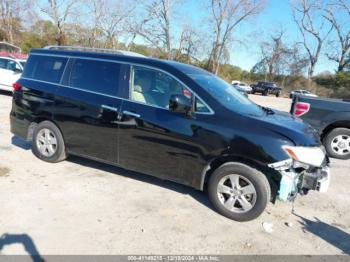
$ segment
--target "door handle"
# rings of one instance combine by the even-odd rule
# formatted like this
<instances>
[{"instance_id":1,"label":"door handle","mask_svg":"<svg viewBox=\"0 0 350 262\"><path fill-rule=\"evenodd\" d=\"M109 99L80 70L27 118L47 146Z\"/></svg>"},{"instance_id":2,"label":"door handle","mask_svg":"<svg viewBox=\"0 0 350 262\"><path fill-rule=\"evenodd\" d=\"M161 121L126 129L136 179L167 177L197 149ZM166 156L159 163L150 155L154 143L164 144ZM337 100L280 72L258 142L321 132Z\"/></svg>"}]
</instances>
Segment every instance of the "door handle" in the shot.
<instances>
[{"instance_id":1,"label":"door handle","mask_svg":"<svg viewBox=\"0 0 350 262\"><path fill-rule=\"evenodd\" d=\"M101 108L116 112L118 112L118 108L106 105L101 105Z\"/></svg>"},{"instance_id":2,"label":"door handle","mask_svg":"<svg viewBox=\"0 0 350 262\"><path fill-rule=\"evenodd\" d=\"M141 117L140 114L139 114L125 110L124 109L123 114L135 117L136 118L140 118Z\"/></svg>"}]
</instances>

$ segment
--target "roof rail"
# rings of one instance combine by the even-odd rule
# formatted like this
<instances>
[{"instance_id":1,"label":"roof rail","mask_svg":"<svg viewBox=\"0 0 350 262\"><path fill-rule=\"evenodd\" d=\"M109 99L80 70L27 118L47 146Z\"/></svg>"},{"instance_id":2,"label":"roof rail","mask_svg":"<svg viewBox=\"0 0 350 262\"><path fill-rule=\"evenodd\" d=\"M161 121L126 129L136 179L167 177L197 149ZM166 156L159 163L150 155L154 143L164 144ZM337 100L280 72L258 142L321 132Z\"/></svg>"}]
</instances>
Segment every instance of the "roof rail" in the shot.
<instances>
[{"instance_id":1,"label":"roof rail","mask_svg":"<svg viewBox=\"0 0 350 262\"><path fill-rule=\"evenodd\" d=\"M92 52L109 53L121 55L131 56L138 57L147 57L143 55L135 52L134 52L122 50L109 49L97 48L84 47L78 46L54 46L50 45L52 46L45 46L44 49L57 50L64 50L83 51Z\"/></svg>"}]
</instances>

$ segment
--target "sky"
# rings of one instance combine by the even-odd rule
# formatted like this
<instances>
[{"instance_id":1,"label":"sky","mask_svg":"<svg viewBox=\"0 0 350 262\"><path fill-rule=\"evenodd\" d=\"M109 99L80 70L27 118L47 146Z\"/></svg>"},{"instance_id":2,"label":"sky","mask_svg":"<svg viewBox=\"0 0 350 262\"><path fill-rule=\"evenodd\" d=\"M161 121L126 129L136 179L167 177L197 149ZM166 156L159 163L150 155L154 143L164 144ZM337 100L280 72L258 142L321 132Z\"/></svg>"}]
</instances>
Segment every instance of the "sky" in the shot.
<instances>
[{"instance_id":1,"label":"sky","mask_svg":"<svg viewBox=\"0 0 350 262\"><path fill-rule=\"evenodd\" d=\"M266 8L258 16L253 18L237 27L233 34L239 39L244 41L238 41L233 43L230 49L230 63L248 71L260 60L259 42L266 40L276 31L281 28L285 31L286 42L293 43L296 41L301 41L297 26L293 20L289 0L267 0ZM315 74L325 71L334 72L337 66L336 63L329 61L325 55L321 55L319 62L315 69ZM184 0L188 3L185 4L187 11L184 15L190 15L196 21L200 15L198 12L198 0Z\"/></svg>"},{"instance_id":2,"label":"sky","mask_svg":"<svg viewBox=\"0 0 350 262\"><path fill-rule=\"evenodd\" d=\"M297 27L293 20L289 0L265 0L266 4L265 8L258 16L245 21L235 28L233 34L235 39L239 39L239 41L234 41L230 48L230 59L229 63L248 71L261 59L259 44L263 41L267 41L277 30L282 28L285 31L284 40L291 45L297 41L301 42L301 37ZM206 3L211 2L207 0L180 0L181 5L176 16L176 24L181 24L189 23L193 24L196 29L209 30L204 26L208 24L207 17L210 10L205 10ZM338 64L328 60L323 52L320 57L317 65L315 69L315 74L326 71L334 72ZM347 25L350 31L350 22L347 16ZM331 39L335 37L335 32L328 37ZM177 34L182 29L176 28ZM112 3L119 0L108 0ZM39 0L44 4L45 0ZM211 44L208 42L205 44Z\"/></svg>"}]
</instances>

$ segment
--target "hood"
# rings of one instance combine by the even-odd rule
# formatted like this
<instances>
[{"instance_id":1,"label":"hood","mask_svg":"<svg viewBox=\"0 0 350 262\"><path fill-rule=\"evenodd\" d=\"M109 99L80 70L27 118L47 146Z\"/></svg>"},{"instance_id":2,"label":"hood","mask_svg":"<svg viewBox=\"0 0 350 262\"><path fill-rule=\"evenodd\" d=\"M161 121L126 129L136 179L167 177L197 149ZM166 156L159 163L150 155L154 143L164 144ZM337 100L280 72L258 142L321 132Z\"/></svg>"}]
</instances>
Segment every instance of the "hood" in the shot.
<instances>
[{"instance_id":1,"label":"hood","mask_svg":"<svg viewBox=\"0 0 350 262\"><path fill-rule=\"evenodd\" d=\"M285 137L293 141L296 146L318 146L321 144L317 132L308 124L304 122L300 119L295 117L288 113L276 110L268 109L271 111L267 111L264 117L255 118L262 124L260 125L265 128L276 133Z\"/></svg>"}]
</instances>

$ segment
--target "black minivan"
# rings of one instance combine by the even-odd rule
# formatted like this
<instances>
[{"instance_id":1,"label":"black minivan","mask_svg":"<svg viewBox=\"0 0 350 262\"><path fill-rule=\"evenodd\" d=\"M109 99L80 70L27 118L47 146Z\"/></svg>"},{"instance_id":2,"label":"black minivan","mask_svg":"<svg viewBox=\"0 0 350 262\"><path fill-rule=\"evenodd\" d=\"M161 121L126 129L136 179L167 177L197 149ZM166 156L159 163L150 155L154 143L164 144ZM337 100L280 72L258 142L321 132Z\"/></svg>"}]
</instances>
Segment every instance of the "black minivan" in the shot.
<instances>
[{"instance_id":1,"label":"black minivan","mask_svg":"<svg viewBox=\"0 0 350 262\"><path fill-rule=\"evenodd\" d=\"M232 86L216 76L196 67L171 61L148 58L128 52L110 51L69 47L49 47L41 49L32 49L22 76L14 86L12 110L10 114L12 133L32 142L33 153L39 158L48 162L59 162L71 155L77 155L187 185L196 189L206 191L213 206L221 214L237 221L246 221L258 217L264 210L268 202L277 200L292 201L298 193L305 194L310 190L327 191L330 178L328 159L316 133L310 126L289 114L257 105L241 94Z\"/></svg>"}]
</instances>

